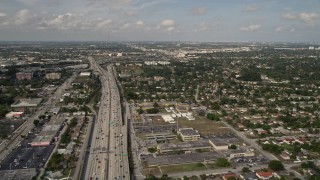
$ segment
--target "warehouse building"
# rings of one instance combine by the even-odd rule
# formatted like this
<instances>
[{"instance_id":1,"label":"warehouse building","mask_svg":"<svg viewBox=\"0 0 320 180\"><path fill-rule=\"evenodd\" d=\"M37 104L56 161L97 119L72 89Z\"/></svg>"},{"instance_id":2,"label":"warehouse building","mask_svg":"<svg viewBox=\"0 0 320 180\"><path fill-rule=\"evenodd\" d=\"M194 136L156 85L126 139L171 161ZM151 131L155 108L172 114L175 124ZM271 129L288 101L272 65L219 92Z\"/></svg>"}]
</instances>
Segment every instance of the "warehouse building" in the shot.
<instances>
[{"instance_id":1,"label":"warehouse building","mask_svg":"<svg viewBox=\"0 0 320 180\"><path fill-rule=\"evenodd\" d=\"M46 77L46 79L50 80L54 80L62 78L61 77L61 73L47 73L45 77Z\"/></svg>"},{"instance_id":2,"label":"warehouse building","mask_svg":"<svg viewBox=\"0 0 320 180\"><path fill-rule=\"evenodd\" d=\"M192 128L179 128L178 133L183 141L196 141L200 139L200 134L197 132L199 131L197 131Z\"/></svg>"},{"instance_id":3,"label":"warehouse building","mask_svg":"<svg viewBox=\"0 0 320 180\"><path fill-rule=\"evenodd\" d=\"M16 79L19 80L26 80L24 79L28 80L31 80L33 77L33 73L28 73L18 72L20 73L16 73Z\"/></svg>"},{"instance_id":4,"label":"warehouse building","mask_svg":"<svg viewBox=\"0 0 320 180\"><path fill-rule=\"evenodd\" d=\"M24 112L16 112L12 111L6 114L6 118L22 118L24 116Z\"/></svg>"},{"instance_id":5,"label":"warehouse building","mask_svg":"<svg viewBox=\"0 0 320 180\"><path fill-rule=\"evenodd\" d=\"M220 150L228 150L229 144L228 142L214 139L210 139L209 142L213 147L214 149L219 151Z\"/></svg>"},{"instance_id":6,"label":"warehouse building","mask_svg":"<svg viewBox=\"0 0 320 180\"><path fill-rule=\"evenodd\" d=\"M60 131L61 125L46 125L38 135L30 144L33 147L42 146L46 146L50 145L51 141L52 143L54 139L58 134L59 129Z\"/></svg>"},{"instance_id":7,"label":"warehouse building","mask_svg":"<svg viewBox=\"0 0 320 180\"><path fill-rule=\"evenodd\" d=\"M14 108L30 107L36 107L41 103L42 99L43 98L31 98L27 99L20 99L12 104L11 107Z\"/></svg>"},{"instance_id":8,"label":"warehouse building","mask_svg":"<svg viewBox=\"0 0 320 180\"><path fill-rule=\"evenodd\" d=\"M157 146L157 149L159 153L164 153L176 151L186 151L203 150L207 149L209 150L213 148L207 140L200 140L198 141L194 141L182 142L174 144L168 143L161 144Z\"/></svg>"}]
</instances>

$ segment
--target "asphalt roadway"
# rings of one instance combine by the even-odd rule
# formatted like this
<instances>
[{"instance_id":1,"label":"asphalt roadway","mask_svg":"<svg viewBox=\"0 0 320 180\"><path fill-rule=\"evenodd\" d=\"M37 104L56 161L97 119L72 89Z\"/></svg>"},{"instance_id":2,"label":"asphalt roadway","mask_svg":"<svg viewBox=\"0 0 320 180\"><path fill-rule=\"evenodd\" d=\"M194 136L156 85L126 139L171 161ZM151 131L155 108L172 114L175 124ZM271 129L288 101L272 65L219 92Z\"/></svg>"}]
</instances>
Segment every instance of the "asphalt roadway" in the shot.
<instances>
[{"instance_id":1,"label":"asphalt roadway","mask_svg":"<svg viewBox=\"0 0 320 180\"><path fill-rule=\"evenodd\" d=\"M112 65L108 66L107 71L99 66L92 57L89 57L90 64L93 69L100 74L100 78L102 85L102 93L99 110L97 114L97 119L93 129L93 132L87 165L85 169L85 179L109 179L107 180L116 179L130 179L129 170L129 166L127 154L127 130L126 125L122 125L121 111L120 96L113 73Z\"/></svg>"}]
</instances>

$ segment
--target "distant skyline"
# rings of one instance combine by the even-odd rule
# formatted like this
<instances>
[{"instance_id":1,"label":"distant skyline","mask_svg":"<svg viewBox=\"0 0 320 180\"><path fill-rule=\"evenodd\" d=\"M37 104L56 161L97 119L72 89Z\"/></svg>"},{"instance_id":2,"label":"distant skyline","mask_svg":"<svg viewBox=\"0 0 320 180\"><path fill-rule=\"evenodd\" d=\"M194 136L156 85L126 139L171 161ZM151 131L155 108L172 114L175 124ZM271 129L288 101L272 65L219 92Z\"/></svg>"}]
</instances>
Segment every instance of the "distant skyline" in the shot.
<instances>
[{"instance_id":1,"label":"distant skyline","mask_svg":"<svg viewBox=\"0 0 320 180\"><path fill-rule=\"evenodd\" d=\"M0 0L0 41L166 41L229 42L257 41L274 42L320 42L320 0Z\"/></svg>"}]
</instances>

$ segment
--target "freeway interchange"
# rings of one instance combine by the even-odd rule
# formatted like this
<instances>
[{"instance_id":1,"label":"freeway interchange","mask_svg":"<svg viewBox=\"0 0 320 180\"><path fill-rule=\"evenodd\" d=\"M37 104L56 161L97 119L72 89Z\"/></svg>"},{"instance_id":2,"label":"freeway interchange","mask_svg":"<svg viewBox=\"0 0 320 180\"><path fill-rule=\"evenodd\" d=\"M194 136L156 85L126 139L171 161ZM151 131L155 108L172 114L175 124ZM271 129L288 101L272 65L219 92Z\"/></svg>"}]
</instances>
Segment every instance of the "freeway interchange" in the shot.
<instances>
[{"instance_id":1,"label":"freeway interchange","mask_svg":"<svg viewBox=\"0 0 320 180\"><path fill-rule=\"evenodd\" d=\"M109 179L107 180L116 179L121 180L130 179L127 147L127 126L122 120L120 97L119 92L113 72L113 66L109 65L106 70L101 67L95 62L93 58L89 57L89 60L92 68L99 73L102 84L102 92L99 110L97 116L96 122L94 125L92 138L89 147L88 160L86 168L84 168L85 172L85 179Z\"/></svg>"}]
</instances>

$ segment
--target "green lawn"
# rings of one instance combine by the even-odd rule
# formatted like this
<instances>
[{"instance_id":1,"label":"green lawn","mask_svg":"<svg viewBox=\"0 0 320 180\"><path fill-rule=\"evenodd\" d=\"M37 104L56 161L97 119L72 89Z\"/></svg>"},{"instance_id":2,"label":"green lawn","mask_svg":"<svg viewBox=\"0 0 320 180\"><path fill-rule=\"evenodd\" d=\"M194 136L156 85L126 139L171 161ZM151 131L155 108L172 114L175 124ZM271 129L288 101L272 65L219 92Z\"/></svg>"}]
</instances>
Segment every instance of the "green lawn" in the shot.
<instances>
[{"instance_id":1,"label":"green lawn","mask_svg":"<svg viewBox=\"0 0 320 180\"><path fill-rule=\"evenodd\" d=\"M194 171L205 170L207 169L205 165L201 163L195 163L191 164L176 165L162 166L161 165L161 169L163 174L168 173L185 172L190 171Z\"/></svg>"},{"instance_id":2,"label":"green lawn","mask_svg":"<svg viewBox=\"0 0 320 180\"><path fill-rule=\"evenodd\" d=\"M226 127L220 122L216 122L208 120L206 117L199 116L195 116L196 120L190 121L186 118L182 117L183 118L179 118L178 122L179 128L189 128L191 127L199 131L199 133L203 135L216 134L227 133L232 131Z\"/></svg>"},{"instance_id":3,"label":"green lawn","mask_svg":"<svg viewBox=\"0 0 320 180\"><path fill-rule=\"evenodd\" d=\"M283 144L282 145L283 148L288 150L290 153L293 149L292 145L290 145L285 143Z\"/></svg>"},{"instance_id":4,"label":"green lawn","mask_svg":"<svg viewBox=\"0 0 320 180\"><path fill-rule=\"evenodd\" d=\"M142 140L147 140L146 135L148 133L136 133L136 136Z\"/></svg>"}]
</instances>

